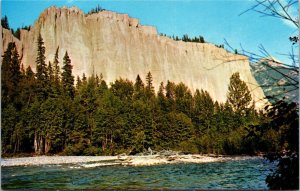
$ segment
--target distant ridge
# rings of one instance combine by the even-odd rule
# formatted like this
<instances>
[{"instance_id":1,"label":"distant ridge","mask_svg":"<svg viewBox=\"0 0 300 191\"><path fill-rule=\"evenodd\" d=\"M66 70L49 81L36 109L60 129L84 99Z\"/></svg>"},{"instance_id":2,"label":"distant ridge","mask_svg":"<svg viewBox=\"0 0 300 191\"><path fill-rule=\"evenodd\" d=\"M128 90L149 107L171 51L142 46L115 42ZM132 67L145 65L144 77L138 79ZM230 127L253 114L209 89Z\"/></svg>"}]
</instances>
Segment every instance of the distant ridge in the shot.
<instances>
[{"instance_id":1,"label":"distant ridge","mask_svg":"<svg viewBox=\"0 0 300 191\"><path fill-rule=\"evenodd\" d=\"M296 89L295 83L299 84L298 72L295 71L295 68L289 67L278 60L272 57L262 58L260 61L251 64L252 73L257 81L261 86L265 94L269 99L269 101L273 103L279 100L283 100L284 99L289 102L298 102L299 98L299 92L297 87Z\"/></svg>"}]
</instances>

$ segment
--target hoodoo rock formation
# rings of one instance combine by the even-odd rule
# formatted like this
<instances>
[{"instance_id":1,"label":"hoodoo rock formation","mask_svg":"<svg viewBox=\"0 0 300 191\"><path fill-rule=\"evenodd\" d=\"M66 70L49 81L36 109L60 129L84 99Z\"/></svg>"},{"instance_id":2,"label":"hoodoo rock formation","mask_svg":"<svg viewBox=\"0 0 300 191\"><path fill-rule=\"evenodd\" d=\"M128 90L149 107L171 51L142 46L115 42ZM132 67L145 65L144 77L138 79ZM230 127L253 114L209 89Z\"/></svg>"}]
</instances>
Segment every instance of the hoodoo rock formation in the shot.
<instances>
[{"instance_id":1,"label":"hoodoo rock formation","mask_svg":"<svg viewBox=\"0 0 300 191\"><path fill-rule=\"evenodd\" d=\"M183 82L193 91L197 89L207 90L215 101L225 102L230 76L235 72L239 72L241 79L247 83L257 107L262 108L264 102L259 101L264 97L264 93L257 83L251 73L248 58L244 56L231 53L212 44L206 43L196 43L179 41L175 41L167 37L158 35L155 27L140 25L138 19L131 18L126 14L120 14L108 11L104 11L92 14L85 14L79 9L74 7L70 8L63 7L63 8L50 7L43 12L34 24L29 31L21 29L20 40L14 37L9 30L2 29L3 38L2 45L4 51L7 47L8 43L12 41L16 43L20 56L25 67L29 65L35 70L35 64L38 34L41 33L46 47L46 61L52 61L56 50L59 46L59 56L61 66L64 53L67 50L72 61L74 76L80 76L84 73L88 76L92 74L98 74L102 73L104 79L108 84L121 77L134 81L138 73L144 80L146 74L150 71L153 77L153 83L157 91L161 81L165 83L169 80L176 83Z\"/></svg>"}]
</instances>

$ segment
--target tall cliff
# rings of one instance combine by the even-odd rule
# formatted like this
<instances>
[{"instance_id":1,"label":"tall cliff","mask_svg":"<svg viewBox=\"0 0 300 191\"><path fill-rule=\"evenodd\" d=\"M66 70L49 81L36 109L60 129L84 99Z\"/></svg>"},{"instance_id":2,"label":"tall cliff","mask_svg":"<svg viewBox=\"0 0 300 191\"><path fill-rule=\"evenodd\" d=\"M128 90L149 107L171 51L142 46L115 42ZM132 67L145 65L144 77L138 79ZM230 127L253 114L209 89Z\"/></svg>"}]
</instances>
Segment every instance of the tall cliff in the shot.
<instances>
[{"instance_id":1,"label":"tall cliff","mask_svg":"<svg viewBox=\"0 0 300 191\"><path fill-rule=\"evenodd\" d=\"M120 77L134 81L138 73L144 79L148 71L152 71L153 81L156 91L161 81L165 83L169 80L176 82L183 82L190 87L192 91L199 89L207 90L214 99L223 102L225 101L230 77L234 72L239 72L242 79L247 83L256 102L265 96L262 90L257 84L251 73L248 58L243 56L230 53L209 43L196 43L177 41L158 35L156 29L151 26L144 26L140 25L138 19L131 18L126 14L118 14L113 12L105 11L93 14L84 14L79 8L62 8L50 7L43 12L34 24L29 31L21 29L20 40L12 36L11 32L5 29L2 30L3 38L3 49L5 50L9 42L14 41L16 44L24 66L30 65L35 70L36 46L38 34L41 33L45 43L47 61L52 61L57 47L59 46L60 65L64 54L67 50L72 61L74 75L82 76L83 72L87 75L102 73L105 80L109 83ZM263 102L257 102L257 107L262 107Z\"/></svg>"}]
</instances>

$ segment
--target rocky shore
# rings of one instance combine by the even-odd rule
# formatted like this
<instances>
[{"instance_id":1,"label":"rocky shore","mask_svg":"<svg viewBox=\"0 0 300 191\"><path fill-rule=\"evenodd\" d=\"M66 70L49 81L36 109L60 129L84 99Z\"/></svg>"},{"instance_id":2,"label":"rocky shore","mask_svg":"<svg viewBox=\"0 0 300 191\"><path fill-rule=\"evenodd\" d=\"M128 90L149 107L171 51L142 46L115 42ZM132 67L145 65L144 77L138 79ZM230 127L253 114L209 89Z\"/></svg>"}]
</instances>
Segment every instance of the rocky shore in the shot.
<instances>
[{"instance_id":1,"label":"rocky shore","mask_svg":"<svg viewBox=\"0 0 300 191\"><path fill-rule=\"evenodd\" d=\"M41 156L33 157L13 158L9 158L1 159L1 167L14 166L20 166L43 165L47 165L70 164L76 164L80 167L84 167L88 168L90 167L105 166L115 165L132 166L141 166L154 165L165 164L188 163L201 163L220 162L224 162L234 160L244 160L253 158L253 159L258 157L242 156L221 156L199 155L168 155L170 156L154 154L156 155L136 156Z\"/></svg>"}]
</instances>

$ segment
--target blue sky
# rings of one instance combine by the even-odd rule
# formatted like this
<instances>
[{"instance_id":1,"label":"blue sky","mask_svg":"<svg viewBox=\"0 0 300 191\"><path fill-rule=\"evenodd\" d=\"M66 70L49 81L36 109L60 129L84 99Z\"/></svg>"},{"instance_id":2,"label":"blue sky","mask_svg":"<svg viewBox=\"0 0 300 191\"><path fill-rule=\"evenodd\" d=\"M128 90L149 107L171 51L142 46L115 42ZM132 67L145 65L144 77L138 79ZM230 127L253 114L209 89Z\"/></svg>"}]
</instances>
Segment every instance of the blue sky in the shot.
<instances>
[{"instance_id":1,"label":"blue sky","mask_svg":"<svg viewBox=\"0 0 300 191\"><path fill-rule=\"evenodd\" d=\"M216 44L224 44L225 38L233 48L241 49L241 44L244 49L255 53L259 53L259 46L262 44L271 55L280 60L287 63L291 62L286 57L280 54L289 54L292 44L288 40L289 36L298 34L298 30L288 23L272 17L263 17L255 12L248 12L240 16L238 15L253 5L255 1L247 0L168 0L163 1L155 0L122 0L118 1L110 0L41 0L1 0L2 17L7 14L9 21L10 27L15 29L27 25L32 25L43 10L50 6L76 6L86 12L99 5L105 9L128 14L132 17L138 18L143 25L151 25L156 26L159 33L164 33L168 35L177 35L181 37L184 33L190 36L196 36L200 35L204 37L206 41ZM296 49L297 54L299 49Z\"/></svg>"}]
</instances>

